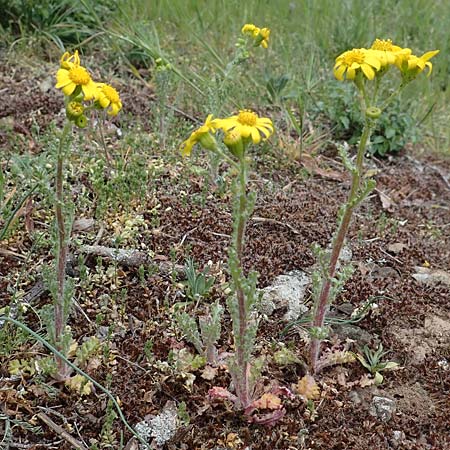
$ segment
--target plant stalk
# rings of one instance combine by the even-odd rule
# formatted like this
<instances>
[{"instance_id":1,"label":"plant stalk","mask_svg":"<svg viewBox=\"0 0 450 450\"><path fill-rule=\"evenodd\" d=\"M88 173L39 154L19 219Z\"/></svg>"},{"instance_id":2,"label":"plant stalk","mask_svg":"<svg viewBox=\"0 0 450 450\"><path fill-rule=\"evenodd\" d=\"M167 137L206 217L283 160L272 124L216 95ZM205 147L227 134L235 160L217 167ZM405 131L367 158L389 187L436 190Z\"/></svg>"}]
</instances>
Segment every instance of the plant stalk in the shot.
<instances>
[{"instance_id":1,"label":"plant stalk","mask_svg":"<svg viewBox=\"0 0 450 450\"><path fill-rule=\"evenodd\" d=\"M317 304L316 310L312 324L312 326L322 328L324 324L329 302L330 293L335 275L337 266L339 259L351 221L355 206L354 202L359 192L362 175L365 149L371 133L371 127L367 120L366 120L358 148L356 163L356 169L352 174L352 180L351 187L345 207L344 212L335 239L334 239L327 272L327 277L323 279L322 288ZM310 362L312 374L316 372L317 362L319 358L321 339L317 338L312 338L310 349Z\"/></svg>"},{"instance_id":2,"label":"plant stalk","mask_svg":"<svg viewBox=\"0 0 450 450\"><path fill-rule=\"evenodd\" d=\"M63 179L64 177L64 145L68 135L72 129L72 123L67 121L62 132L58 148L57 158L56 181L56 196L55 211L57 224L58 242L58 249L56 269L57 283L57 288L56 297L54 300L54 309L55 345L61 351L61 339L63 335L65 326L65 275L68 250L68 240L66 234L66 228L63 209L64 201ZM64 378L68 373L68 367L62 358L55 356L56 361L58 368L58 376Z\"/></svg>"},{"instance_id":3,"label":"plant stalk","mask_svg":"<svg viewBox=\"0 0 450 450\"><path fill-rule=\"evenodd\" d=\"M242 284L242 277L244 276L243 267L243 252L244 238L247 219L246 208L247 208L246 185L246 164L243 156L240 162L239 182L238 184L239 206L238 213L235 219L237 221L235 237L233 244L236 251L239 269L238 274L233 271L233 281L235 286L238 305L239 329L239 336L235 336L235 346L237 363L240 377L236 377L236 393L244 409L251 403L249 388L250 364L245 353L245 339L248 329L248 309L246 303L245 293Z\"/></svg>"}]
</instances>

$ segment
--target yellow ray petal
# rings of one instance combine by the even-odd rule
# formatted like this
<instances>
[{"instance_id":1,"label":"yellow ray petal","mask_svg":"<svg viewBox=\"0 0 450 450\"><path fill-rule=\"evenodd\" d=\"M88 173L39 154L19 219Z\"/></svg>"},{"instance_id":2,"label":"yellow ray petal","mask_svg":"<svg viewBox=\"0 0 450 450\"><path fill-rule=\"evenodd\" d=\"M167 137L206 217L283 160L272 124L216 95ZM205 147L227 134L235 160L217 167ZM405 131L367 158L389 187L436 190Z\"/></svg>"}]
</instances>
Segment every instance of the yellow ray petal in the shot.
<instances>
[{"instance_id":1,"label":"yellow ray petal","mask_svg":"<svg viewBox=\"0 0 450 450\"><path fill-rule=\"evenodd\" d=\"M365 76L370 80L372 80L375 76L375 72L372 67L368 64L363 63L361 66L361 68Z\"/></svg>"}]
</instances>

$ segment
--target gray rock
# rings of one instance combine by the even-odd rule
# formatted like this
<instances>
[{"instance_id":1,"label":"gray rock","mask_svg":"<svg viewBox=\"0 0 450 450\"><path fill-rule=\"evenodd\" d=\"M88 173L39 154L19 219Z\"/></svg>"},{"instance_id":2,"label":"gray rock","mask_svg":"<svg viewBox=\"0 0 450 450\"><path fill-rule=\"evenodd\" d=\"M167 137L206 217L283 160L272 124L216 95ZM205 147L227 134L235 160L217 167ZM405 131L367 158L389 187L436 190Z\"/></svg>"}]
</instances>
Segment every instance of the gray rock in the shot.
<instances>
[{"instance_id":1,"label":"gray rock","mask_svg":"<svg viewBox=\"0 0 450 450\"><path fill-rule=\"evenodd\" d=\"M371 406L369 411L372 416L376 417L380 420L384 422L388 422L392 418L392 414L395 412L396 406L396 402L393 400L386 397L374 396L372 400Z\"/></svg>"},{"instance_id":2,"label":"gray rock","mask_svg":"<svg viewBox=\"0 0 450 450\"><path fill-rule=\"evenodd\" d=\"M151 435L155 438L157 445L162 446L166 442L172 438L175 434L178 427L178 420L177 411L175 407L172 402L168 402L161 413L149 421L150 429L151 427L152 431Z\"/></svg>"},{"instance_id":3,"label":"gray rock","mask_svg":"<svg viewBox=\"0 0 450 450\"><path fill-rule=\"evenodd\" d=\"M394 430L393 433L391 441L391 443L394 448L398 448L399 445L402 444L406 437L405 433L403 431L399 430Z\"/></svg>"},{"instance_id":4,"label":"gray rock","mask_svg":"<svg viewBox=\"0 0 450 450\"><path fill-rule=\"evenodd\" d=\"M261 312L270 316L275 310L287 307L288 310L284 317L285 320L295 320L308 311L308 307L303 303L307 288L311 283L311 277L306 273L302 271L291 271L289 273L276 277L272 285L267 287L262 290L262 300L260 306Z\"/></svg>"},{"instance_id":5,"label":"gray rock","mask_svg":"<svg viewBox=\"0 0 450 450\"><path fill-rule=\"evenodd\" d=\"M153 417L147 417L142 421L135 425L135 431L146 441L150 444L152 439L157 446L161 446L163 445L174 436L179 425L178 422L178 416L176 406L174 402L168 400L161 413ZM144 445L139 445L140 450L144 449Z\"/></svg>"}]
</instances>

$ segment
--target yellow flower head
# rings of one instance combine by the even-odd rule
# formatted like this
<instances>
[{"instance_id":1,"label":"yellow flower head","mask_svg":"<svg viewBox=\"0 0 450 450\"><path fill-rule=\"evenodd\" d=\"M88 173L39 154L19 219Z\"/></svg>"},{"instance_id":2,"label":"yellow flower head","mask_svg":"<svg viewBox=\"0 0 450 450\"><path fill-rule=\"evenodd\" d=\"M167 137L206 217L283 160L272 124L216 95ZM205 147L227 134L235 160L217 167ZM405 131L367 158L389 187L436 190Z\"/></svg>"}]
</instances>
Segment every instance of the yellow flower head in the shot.
<instances>
[{"instance_id":1,"label":"yellow flower head","mask_svg":"<svg viewBox=\"0 0 450 450\"><path fill-rule=\"evenodd\" d=\"M188 139L184 141L181 147L181 152L183 156L190 156L193 146L199 143L205 148L211 150L215 149L217 144L214 138L211 134L216 132L218 127L217 124L219 119L212 119L213 115L210 114L203 125L194 131Z\"/></svg>"},{"instance_id":2,"label":"yellow flower head","mask_svg":"<svg viewBox=\"0 0 450 450\"><path fill-rule=\"evenodd\" d=\"M242 28L241 30L242 34L247 35L251 37L255 38L257 37L260 31L260 28L257 27L253 24L245 24Z\"/></svg>"},{"instance_id":3,"label":"yellow flower head","mask_svg":"<svg viewBox=\"0 0 450 450\"><path fill-rule=\"evenodd\" d=\"M432 69L432 64L429 60L437 54L439 53L439 50L433 50L435 51L430 51L419 57L411 54L411 52L403 54L397 59L396 63L403 75L406 79L411 80L415 78L418 74L428 67L428 71L427 76L431 75Z\"/></svg>"},{"instance_id":4,"label":"yellow flower head","mask_svg":"<svg viewBox=\"0 0 450 450\"><path fill-rule=\"evenodd\" d=\"M365 77L371 80L375 77L375 72L381 69L381 63L379 58L374 51L362 48L360 49L354 49L343 53L336 58L336 63L334 67L334 74L337 79L341 81L344 79L344 74L346 74L346 79L353 80L360 69L365 76Z\"/></svg>"},{"instance_id":5,"label":"yellow flower head","mask_svg":"<svg viewBox=\"0 0 450 450\"><path fill-rule=\"evenodd\" d=\"M380 61L381 65L384 66L395 64L396 60L396 55L404 50L401 47L394 45L390 39L384 40L379 39L375 39L371 47L371 49Z\"/></svg>"},{"instance_id":6,"label":"yellow flower head","mask_svg":"<svg viewBox=\"0 0 450 450\"><path fill-rule=\"evenodd\" d=\"M262 28L259 33L259 37L261 38L260 45L264 48L268 48L268 44L270 33L270 29L268 28Z\"/></svg>"},{"instance_id":7,"label":"yellow flower head","mask_svg":"<svg viewBox=\"0 0 450 450\"><path fill-rule=\"evenodd\" d=\"M97 83L97 90L98 88L97 98L98 104L104 109L108 109L108 114L115 117L122 108L122 103L120 99L119 94L116 89L109 85L104 83Z\"/></svg>"},{"instance_id":8,"label":"yellow flower head","mask_svg":"<svg viewBox=\"0 0 450 450\"><path fill-rule=\"evenodd\" d=\"M250 36L255 41L254 45L257 46L261 45L264 48L268 48L268 44L270 33L270 28L260 28L252 24L245 24L241 29L242 34Z\"/></svg>"},{"instance_id":9,"label":"yellow flower head","mask_svg":"<svg viewBox=\"0 0 450 450\"><path fill-rule=\"evenodd\" d=\"M218 119L218 127L222 129L226 133L232 129L238 132L243 139L251 139L254 144L258 144L261 140L261 134L264 140L268 138L274 132L273 123L269 118L265 118L259 117L255 112L248 110L241 110L238 115L223 119Z\"/></svg>"},{"instance_id":10,"label":"yellow flower head","mask_svg":"<svg viewBox=\"0 0 450 450\"><path fill-rule=\"evenodd\" d=\"M96 84L92 79L87 69L79 65L79 58L76 51L71 57L70 54L65 53L61 59L61 68L57 71L56 78L58 83L54 86L58 89L61 89L66 96L72 95L78 87L80 87L85 100L97 99L97 88Z\"/></svg>"}]
</instances>

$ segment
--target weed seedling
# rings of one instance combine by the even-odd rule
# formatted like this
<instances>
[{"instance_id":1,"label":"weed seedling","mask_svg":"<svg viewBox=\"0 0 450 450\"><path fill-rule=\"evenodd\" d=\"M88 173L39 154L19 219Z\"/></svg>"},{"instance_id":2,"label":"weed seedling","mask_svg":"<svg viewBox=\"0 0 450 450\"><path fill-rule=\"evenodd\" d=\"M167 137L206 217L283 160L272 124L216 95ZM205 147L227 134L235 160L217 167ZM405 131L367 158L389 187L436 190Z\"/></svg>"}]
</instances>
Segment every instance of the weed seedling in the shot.
<instances>
[{"instance_id":1,"label":"weed seedling","mask_svg":"<svg viewBox=\"0 0 450 450\"><path fill-rule=\"evenodd\" d=\"M400 365L398 363L391 361L382 361L382 358L390 352L384 350L381 342L376 350L371 350L366 344L363 348L361 352L355 355L358 360L370 373L374 378L375 384L380 385L383 381L383 376L380 372L387 370L391 370L396 368Z\"/></svg>"}]
</instances>

